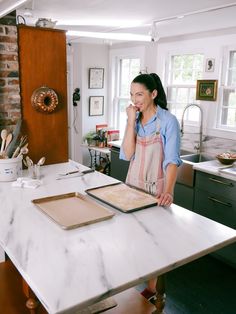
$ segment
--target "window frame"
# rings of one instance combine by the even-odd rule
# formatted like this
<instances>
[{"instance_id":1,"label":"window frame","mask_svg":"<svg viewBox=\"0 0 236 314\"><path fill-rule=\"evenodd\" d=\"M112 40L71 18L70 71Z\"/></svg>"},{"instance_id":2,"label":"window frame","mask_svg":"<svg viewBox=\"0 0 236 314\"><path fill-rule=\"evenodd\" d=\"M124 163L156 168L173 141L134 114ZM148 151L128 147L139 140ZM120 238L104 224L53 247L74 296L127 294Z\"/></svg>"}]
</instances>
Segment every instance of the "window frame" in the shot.
<instances>
[{"instance_id":1,"label":"window frame","mask_svg":"<svg viewBox=\"0 0 236 314\"><path fill-rule=\"evenodd\" d=\"M111 82L109 98L111 105L108 111L108 119L109 125L114 126L112 127L118 128L119 123L118 102L118 98L127 100L126 97L118 97L120 81L119 72L119 64L121 59L140 59L140 65L141 71L144 67L145 55L145 46L136 46L136 47L116 49L110 49L110 72Z\"/></svg>"},{"instance_id":2,"label":"window frame","mask_svg":"<svg viewBox=\"0 0 236 314\"><path fill-rule=\"evenodd\" d=\"M172 69L172 61L174 56L195 55L202 55L203 57L202 70L202 77L200 78L203 78L204 68L204 61L205 59L204 52L196 51L179 51L177 52L173 51L168 54L168 58L166 70L166 81L167 101L168 107L169 109L178 119L180 122L180 119L176 114L177 111L176 106L173 108L171 108L171 104L177 104L177 102L170 99L169 98L168 94L168 90L175 88L178 90L179 89L183 88L187 88L188 99L184 106L185 107L190 103L189 101L191 93L191 89L195 89L196 91L196 84L180 84L172 83L173 74L174 72ZM191 126L197 126L199 122L188 119L188 113L187 111L184 117L185 119L185 124ZM194 103L200 105L200 101L195 99Z\"/></svg>"},{"instance_id":3,"label":"window frame","mask_svg":"<svg viewBox=\"0 0 236 314\"><path fill-rule=\"evenodd\" d=\"M219 85L219 103L217 113L217 119L215 127L215 129L219 131L223 131L233 133L235 133L235 137L236 135L236 124L235 127L224 125L221 122L223 111L224 91L230 89L234 89L236 94L236 82L235 85L228 85L229 76L230 62L231 52L235 52L236 55L236 46L227 46L229 47L224 47L223 51L222 70L221 81ZM236 68L235 71L236 73ZM236 107L235 110L236 112Z\"/></svg>"}]
</instances>

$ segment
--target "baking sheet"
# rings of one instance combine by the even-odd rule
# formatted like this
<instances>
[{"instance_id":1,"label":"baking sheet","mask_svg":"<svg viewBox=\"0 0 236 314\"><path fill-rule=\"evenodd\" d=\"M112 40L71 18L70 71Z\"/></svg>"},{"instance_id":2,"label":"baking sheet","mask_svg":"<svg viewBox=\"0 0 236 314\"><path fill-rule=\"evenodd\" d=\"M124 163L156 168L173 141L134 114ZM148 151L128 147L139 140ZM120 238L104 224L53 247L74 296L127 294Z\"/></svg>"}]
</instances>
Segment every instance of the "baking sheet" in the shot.
<instances>
[{"instance_id":1,"label":"baking sheet","mask_svg":"<svg viewBox=\"0 0 236 314\"><path fill-rule=\"evenodd\" d=\"M157 204L157 199L153 196L149 194L135 188L122 183L113 184L85 190L85 192L89 195L105 203L110 205L115 208L124 212L130 212L134 211L153 206Z\"/></svg>"},{"instance_id":2,"label":"baking sheet","mask_svg":"<svg viewBox=\"0 0 236 314\"><path fill-rule=\"evenodd\" d=\"M45 214L51 219L64 229L71 229L90 224L111 218L115 215L113 212L94 201L90 199L87 195L83 195L75 192L76 193L70 193L32 200L33 203Z\"/></svg>"}]
</instances>

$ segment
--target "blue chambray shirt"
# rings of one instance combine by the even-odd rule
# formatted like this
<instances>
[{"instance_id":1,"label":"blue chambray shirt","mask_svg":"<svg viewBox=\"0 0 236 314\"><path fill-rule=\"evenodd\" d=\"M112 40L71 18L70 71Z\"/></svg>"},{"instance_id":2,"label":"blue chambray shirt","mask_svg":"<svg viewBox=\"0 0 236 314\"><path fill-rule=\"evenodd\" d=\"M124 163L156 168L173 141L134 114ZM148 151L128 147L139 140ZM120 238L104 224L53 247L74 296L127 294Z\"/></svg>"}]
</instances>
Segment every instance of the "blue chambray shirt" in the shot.
<instances>
[{"instance_id":1,"label":"blue chambray shirt","mask_svg":"<svg viewBox=\"0 0 236 314\"><path fill-rule=\"evenodd\" d=\"M143 126L138 118L140 113L137 113L136 126L136 132L140 137L149 136L153 134L159 130L162 140L164 152L163 169L166 169L167 165L171 163L171 164L175 164L179 167L182 163L179 153L180 149L180 130L179 123L176 117L168 111L163 109L158 105L157 113ZM124 153L122 146L121 145L120 154L120 159L127 160ZM135 156L132 157L135 158Z\"/></svg>"}]
</instances>

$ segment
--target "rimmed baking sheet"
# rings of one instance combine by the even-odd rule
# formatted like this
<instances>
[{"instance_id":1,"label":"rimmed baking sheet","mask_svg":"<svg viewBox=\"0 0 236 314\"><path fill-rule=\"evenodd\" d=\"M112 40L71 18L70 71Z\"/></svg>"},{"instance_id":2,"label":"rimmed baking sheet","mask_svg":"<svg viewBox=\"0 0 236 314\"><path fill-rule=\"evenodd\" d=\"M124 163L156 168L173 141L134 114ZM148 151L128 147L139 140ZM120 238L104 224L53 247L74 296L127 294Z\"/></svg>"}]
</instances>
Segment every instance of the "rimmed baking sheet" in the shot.
<instances>
[{"instance_id":1,"label":"rimmed baking sheet","mask_svg":"<svg viewBox=\"0 0 236 314\"><path fill-rule=\"evenodd\" d=\"M153 196L145 192L127 185L123 183L119 182L119 183L92 188L86 190L85 192L89 195L123 212L130 212L142 209L153 206L157 205L157 199Z\"/></svg>"},{"instance_id":2,"label":"rimmed baking sheet","mask_svg":"<svg viewBox=\"0 0 236 314\"><path fill-rule=\"evenodd\" d=\"M113 217L114 213L109 210L96 202L90 199L87 195L83 195L79 193L75 192L75 193L64 194L32 200L33 203L45 214L52 220L64 229L71 229L105 220Z\"/></svg>"}]
</instances>

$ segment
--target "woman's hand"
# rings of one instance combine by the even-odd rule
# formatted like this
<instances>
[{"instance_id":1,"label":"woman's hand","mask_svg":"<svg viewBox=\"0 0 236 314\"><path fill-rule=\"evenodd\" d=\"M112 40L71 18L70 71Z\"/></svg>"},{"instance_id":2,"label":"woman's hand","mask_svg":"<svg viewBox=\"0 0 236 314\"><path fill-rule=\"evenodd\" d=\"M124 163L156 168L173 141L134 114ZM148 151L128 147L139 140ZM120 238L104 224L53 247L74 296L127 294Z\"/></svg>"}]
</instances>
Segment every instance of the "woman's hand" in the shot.
<instances>
[{"instance_id":1,"label":"woman's hand","mask_svg":"<svg viewBox=\"0 0 236 314\"><path fill-rule=\"evenodd\" d=\"M126 109L126 111L128 119L128 123L135 123L136 117L136 112L138 111L136 107L134 105L130 104Z\"/></svg>"},{"instance_id":2,"label":"woman's hand","mask_svg":"<svg viewBox=\"0 0 236 314\"><path fill-rule=\"evenodd\" d=\"M172 194L167 192L163 192L157 199L158 205L161 206L165 206L169 207L173 202L173 196Z\"/></svg>"}]
</instances>

